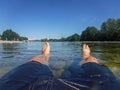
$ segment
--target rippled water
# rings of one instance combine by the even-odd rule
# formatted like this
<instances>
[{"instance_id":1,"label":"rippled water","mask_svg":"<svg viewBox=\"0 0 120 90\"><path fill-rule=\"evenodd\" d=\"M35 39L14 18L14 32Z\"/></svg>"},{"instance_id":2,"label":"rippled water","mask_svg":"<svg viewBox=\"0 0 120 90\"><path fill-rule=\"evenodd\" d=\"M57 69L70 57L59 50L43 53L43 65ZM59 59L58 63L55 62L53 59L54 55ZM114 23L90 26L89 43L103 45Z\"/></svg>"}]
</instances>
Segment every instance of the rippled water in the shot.
<instances>
[{"instance_id":1,"label":"rippled water","mask_svg":"<svg viewBox=\"0 0 120 90\"><path fill-rule=\"evenodd\" d=\"M20 43L8 44L4 43L3 45L1 42L0 47L0 76L4 75L5 73L18 66L19 65L24 64L22 63L28 62L31 57L36 56L41 54L41 48L44 43L42 42L29 42L27 43ZM50 67L56 77L59 77L61 74L66 69L71 65L74 65L71 63L75 62L78 62L83 59L81 59L81 54L82 42L50 42L51 50ZM101 64L107 65L113 72L117 77L120 77L120 43L88 43L91 49L92 53L92 55L98 58Z\"/></svg>"}]
</instances>

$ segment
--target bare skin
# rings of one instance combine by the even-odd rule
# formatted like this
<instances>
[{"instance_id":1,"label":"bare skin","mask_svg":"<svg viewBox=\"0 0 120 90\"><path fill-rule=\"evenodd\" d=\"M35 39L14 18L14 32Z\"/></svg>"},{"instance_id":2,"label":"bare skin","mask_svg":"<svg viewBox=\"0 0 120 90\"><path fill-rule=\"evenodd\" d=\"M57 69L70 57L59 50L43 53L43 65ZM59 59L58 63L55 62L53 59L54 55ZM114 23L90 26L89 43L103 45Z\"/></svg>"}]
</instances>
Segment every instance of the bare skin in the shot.
<instances>
[{"instance_id":1,"label":"bare skin","mask_svg":"<svg viewBox=\"0 0 120 90\"><path fill-rule=\"evenodd\" d=\"M87 59L90 55L90 49L88 45L84 44L82 50L82 55L83 59Z\"/></svg>"},{"instance_id":2,"label":"bare skin","mask_svg":"<svg viewBox=\"0 0 120 90\"><path fill-rule=\"evenodd\" d=\"M82 55L83 59L81 63L82 64L88 63L89 62L93 62L99 64L98 60L94 57L90 55L90 49L88 45L84 44L82 50Z\"/></svg>"},{"instance_id":3,"label":"bare skin","mask_svg":"<svg viewBox=\"0 0 120 90\"><path fill-rule=\"evenodd\" d=\"M31 60L32 61L36 61L42 64L47 64L49 60L50 54L50 46L48 42L47 42L43 45L42 50L42 55L33 57ZM90 62L98 63L99 64L98 60L94 57L90 55L90 49L88 45L84 44L82 50L82 55L83 59L81 63L82 64L84 64Z\"/></svg>"},{"instance_id":4,"label":"bare skin","mask_svg":"<svg viewBox=\"0 0 120 90\"><path fill-rule=\"evenodd\" d=\"M50 55L50 46L48 42L47 42L43 45L42 50L42 55L33 57L30 61L36 61L42 64L48 64L49 59Z\"/></svg>"}]
</instances>

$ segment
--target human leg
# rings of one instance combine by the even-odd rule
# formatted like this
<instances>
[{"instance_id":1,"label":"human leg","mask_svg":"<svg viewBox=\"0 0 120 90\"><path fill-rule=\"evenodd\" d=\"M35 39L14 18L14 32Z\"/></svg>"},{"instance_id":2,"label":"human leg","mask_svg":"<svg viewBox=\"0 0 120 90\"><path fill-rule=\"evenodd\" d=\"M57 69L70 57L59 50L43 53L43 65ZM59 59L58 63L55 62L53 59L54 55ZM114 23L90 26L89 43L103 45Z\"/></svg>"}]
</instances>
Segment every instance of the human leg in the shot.
<instances>
[{"instance_id":1,"label":"human leg","mask_svg":"<svg viewBox=\"0 0 120 90\"><path fill-rule=\"evenodd\" d=\"M42 55L38 56L36 56L30 59L30 61L34 61L38 62L42 64L48 64L49 59L50 55L50 46L48 42L47 42L43 45L42 50Z\"/></svg>"},{"instance_id":2,"label":"human leg","mask_svg":"<svg viewBox=\"0 0 120 90\"><path fill-rule=\"evenodd\" d=\"M82 55L83 59L81 63L82 64L88 63L89 62L93 62L99 64L99 61L94 57L90 55L90 51L91 53L89 46L85 44L84 43L82 50Z\"/></svg>"},{"instance_id":3,"label":"human leg","mask_svg":"<svg viewBox=\"0 0 120 90\"><path fill-rule=\"evenodd\" d=\"M25 86L29 85L38 79L42 80L41 81L42 84L45 81L43 80L47 80L51 77L53 77L53 75L48 66L46 65L48 62L50 54L50 47L48 42L46 42L43 47L42 50L42 55L38 57L39 56L37 56L33 58L28 62L22 65L21 65L14 69L9 72L0 79L0 90L22 90L22 88L27 87Z\"/></svg>"}]
</instances>

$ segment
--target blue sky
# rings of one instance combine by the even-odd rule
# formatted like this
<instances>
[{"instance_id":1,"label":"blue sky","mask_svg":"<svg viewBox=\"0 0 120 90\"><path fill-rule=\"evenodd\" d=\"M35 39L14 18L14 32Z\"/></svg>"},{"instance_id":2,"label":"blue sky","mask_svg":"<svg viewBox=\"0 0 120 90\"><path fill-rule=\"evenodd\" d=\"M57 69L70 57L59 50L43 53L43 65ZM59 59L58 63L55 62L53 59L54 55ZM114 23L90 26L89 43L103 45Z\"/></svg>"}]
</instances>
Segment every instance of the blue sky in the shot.
<instances>
[{"instance_id":1,"label":"blue sky","mask_svg":"<svg viewBox=\"0 0 120 90\"><path fill-rule=\"evenodd\" d=\"M86 29L86 27L90 26L94 26L100 29L101 24L109 18L116 18L114 19L120 18L120 10L119 8L120 4L120 0L0 0L0 34L7 29L11 29L16 32L20 34L21 36L25 36L29 38L30 39L52 38L55 38L66 37L75 33L81 34L82 31Z\"/></svg>"}]
</instances>

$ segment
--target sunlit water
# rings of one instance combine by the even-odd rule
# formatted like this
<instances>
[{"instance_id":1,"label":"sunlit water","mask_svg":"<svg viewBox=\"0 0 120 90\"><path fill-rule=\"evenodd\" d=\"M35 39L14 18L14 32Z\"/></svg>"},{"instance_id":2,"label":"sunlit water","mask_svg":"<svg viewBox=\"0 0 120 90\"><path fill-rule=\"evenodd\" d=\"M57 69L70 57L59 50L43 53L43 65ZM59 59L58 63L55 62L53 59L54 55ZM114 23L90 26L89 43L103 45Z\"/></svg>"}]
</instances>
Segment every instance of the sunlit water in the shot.
<instances>
[{"instance_id":1,"label":"sunlit water","mask_svg":"<svg viewBox=\"0 0 120 90\"><path fill-rule=\"evenodd\" d=\"M22 43L6 44L0 44L0 77L12 69L26 62L28 62L31 57L36 56L41 54L41 48L44 43L42 42L30 42L26 43ZM60 77L63 71L64 72L69 66L74 65L72 63L76 61L78 62L82 60L81 56L82 42L50 42L51 50L51 57L49 63L51 69L53 73L56 77ZM98 58L101 64L103 64L109 67L115 75L119 78L120 78L120 43L103 43L99 42L101 43L88 43L91 49L92 53L92 55Z\"/></svg>"}]
</instances>

